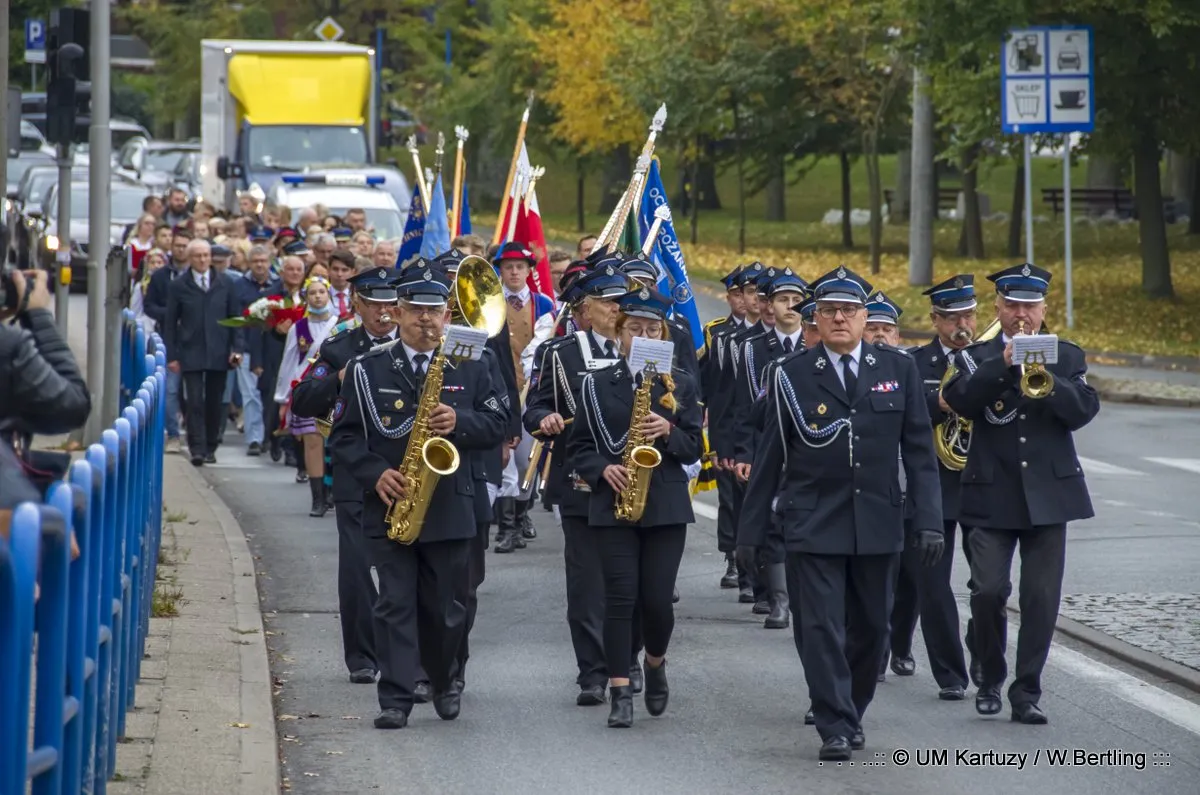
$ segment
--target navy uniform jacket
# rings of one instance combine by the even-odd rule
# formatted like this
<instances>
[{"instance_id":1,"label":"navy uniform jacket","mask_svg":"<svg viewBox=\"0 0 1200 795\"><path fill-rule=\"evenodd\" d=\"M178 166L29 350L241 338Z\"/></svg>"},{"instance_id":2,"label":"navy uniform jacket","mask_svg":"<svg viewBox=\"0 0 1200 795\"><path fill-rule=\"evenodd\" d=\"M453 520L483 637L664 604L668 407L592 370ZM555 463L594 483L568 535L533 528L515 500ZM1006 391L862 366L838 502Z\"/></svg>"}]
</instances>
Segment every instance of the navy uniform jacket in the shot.
<instances>
[{"instance_id":1,"label":"navy uniform jacket","mask_svg":"<svg viewBox=\"0 0 1200 795\"><path fill-rule=\"evenodd\" d=\"M608 465L622 463L624 444L632 414L636 383L623 359L615 365L588 375L583 382L579 417L570 429L567 454L590 490L588 525L599 527L630 524L614 517L614 493L602 475ZM662 455L662 463L652 471L645 511L638 524L641 528L694 523L688 476L683 467L699 460L703 450L702 425L703 411L698 402L694 381L685 370L674 368L676 409L671 411L658 402L667 391L659 379L650 390L650 411L669 420L673 426L669 436L655 440L653 445Z\"/></svg>"},{"instance_id":2,"label":"navy uniform jacket","mask_svg":"<svg viewBox=\"0 0 1200 795\"><path fill-rule=\"evenodd\" d=\"M1094 513L1080 463L1075 452L1072 432L1086 425L1098 414L1100 406L1096 391L1087 384L1085 354L1078 346L1059 340L1059 363L1045 367L1054 377L1054 390L1044 399L1029 399L1019 393L1019 367L1005 367L1002 354L1006 344L1002 335L959 351L954 359L957 372L944 391L945 401L962 417L973 421L972 438L966 465L962 473L960 521L963 525L1016 530L1046 525L1055 525L1092 517Z\"/></svg>"},{"instance_id":3,"label":"navy uniform jacket","mask_svg":"<svg viewBox=\"0 0 1200 795\"><path fill-rule=\"evenodd\" d=\"M419 399L416 376L400 342L382 345L354 359L345 377L344 386L334 409L334 426L328 440L336 471L348 472L356 481L364 502L363 527L368 536L380 537L386 534L385 517L387 509L374 490L383 471L398 467L403 462ZM483 478L479 460L471 451L485 451L503 442L509 414L502 400L504 388L493 383L487 361L446 362L441 402L454 408L457 416L455 429L446 437L460 451L460 466L454 474L441 477L427 511L420 542L467 539L476 535L475 491Z\"/></svg>"},{"instance_id":4,"label":"navy uniform jacket","mask_svg":"<svg viewBox=\"0 0 1200 795\"><path fill-rule=\"evenodd\" d=\"M939 404L940 384L950 360L944 351L940 341L936 336L931 342L923 346L911 348L909 352L916 363L926 389L926 403L933 428L945 421L948 415L942 410ZM944 521L957 520L960 510L961 495L960 484L962 472L947 469L939 459L938 466L942 492L942 509Z\"/></svg>"},{"instance_id":5,"label":"navy uniform jacket","mask_svg":"<svg viewBox=\"0 0 1200 795\"><path fill-rule=\"evenodd\" d=\"M523 419L525 428L531 433L538 429L542 420L554 412L560 414L564 420L577 417L579 413L580 385L590 371L580 348L580 336L584 338L594 370L598 370L613 365L616 360L604 358L604 349L598 346L592 332L578 332L572 335L547 341L535 353L536 372ZM549 477L544 487L547 504L558 505L563 515L581 517L588 516L589 493L578 488L579 482L575 464L567 455L569 428L557 436L552 450Z\"/></svg>"},{"instance_id":6,"label":"navy uniform jacket","mask_svg":"<svg viewBox=\"0 0 1200 795\"><path fill-rule=\"evenodd\" d=\"M696 352L691 330L690 323L686 317L680 314L670 318L666 321L669 331L670 338L674 345L674 358L675 366L686 371L691 377L696 387L699 401L703 404L704 396L702 390L700 365Z\"/></svg>"},{"instance_id":7,"label":"navy uniform jacket","mask_svg":"<svg viewBox=\"0 0 1200 795\"><path fill-rule=\"evenodd\" d=\"M739 331L741 327L731 315L726 318L714 321L706 326L706 346L702 363L701 380L702 394L708 413L709 436L710 448L714 451L718 450L721 433L717 418L723 414L732 395L731 385L726 379L726 364L730 355L729 342L734 332Z\"/></svg>"},{"instance_id":8,"label":"navy uniform jacket","mask_svg":"<svg viewBox=\"0 0 1200 795\"><path fill-rule=\"evenodd\" d=\"M733 458L735 452L736 432L732 422L736 384L736 374L741 365L741 350L743 342L767 329L761 320L746 327L736 329L722 337L725 348L724 362L720 365L716 378L721 399L718 403L715 399L709 409L710 445L720 458Z\"/></svg>"},{"instance_id":9,"label":"navy uniform jacket","mask_svg":"<svg viewBox=\"0 0 1200 795\"><path fill-rule=\"evenodd\" d=\"M739 363L732 413L728 423L735 429L734 458L737 463L751 464L761 431L764 426L765 401L761 400L772 369L789 356L803 349L803 337L799 337L791 354L786 354L775 329L769 328L747 339L740 350Z\"/></svg>"},{"instance_id":10,"label":"navy uniform jacket","mask_svg":"<svg viewBox=\"0 0 1200 795\"><path fill-rule=\"evenodd\" d=\"M763 545L774 498L779 497L775 511L782 517L786 548L790 552L832 555L894 554L904 550L904 509L898 469L903 463L909 497L914 502L913 530L943 532L940 491L929 421L920 377L910 357L901 349L863 344L855 395L849 400L823 345L794 355L776 369L767 390L766 426L756 452L739 528L739 544Z\"/></svg>"}]
</instances>

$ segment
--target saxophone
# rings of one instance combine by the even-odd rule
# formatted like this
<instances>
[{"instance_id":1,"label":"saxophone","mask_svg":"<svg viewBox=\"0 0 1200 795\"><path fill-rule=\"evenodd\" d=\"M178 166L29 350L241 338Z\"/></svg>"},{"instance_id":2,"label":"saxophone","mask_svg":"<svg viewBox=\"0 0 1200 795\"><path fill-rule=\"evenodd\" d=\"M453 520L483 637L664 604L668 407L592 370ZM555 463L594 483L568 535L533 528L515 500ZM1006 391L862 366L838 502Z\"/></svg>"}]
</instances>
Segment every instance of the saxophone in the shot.
<instances>
[{"instance_id":1,"label":"saxophone","mask_svg":"<svg viewBox=\"0 0 1200 795\"><path fill-rule=\"evenodd\" d=\"M641 423L650 413L650 395L652 386L658 375L651 362L643 372L642 384L636 389L626 445L623 452L622 463L628 474L629 483L626 489L617 495L614 511L617 520L639 522L645 510L649 484L654 469L661 464L662 455L656 448L647 443L641 430Z\"/></svg>"},{"instance_id":2,"label":"saxophone","mask_svg":"<svg viewBox=\"0 0 1200 795\"><path fill-rule=\"evenodd\" d=\"M450 441L433 435L429 428L429 417L440 402L446 356L441 350L429 365L403 460L398 470L407 480L408 497L394 501L386 514L387 534L389 539L405 545L412 544L419 538L429 504L441 476L453 474L460 465L459 451Z\"/></svg>"}]
</instances>

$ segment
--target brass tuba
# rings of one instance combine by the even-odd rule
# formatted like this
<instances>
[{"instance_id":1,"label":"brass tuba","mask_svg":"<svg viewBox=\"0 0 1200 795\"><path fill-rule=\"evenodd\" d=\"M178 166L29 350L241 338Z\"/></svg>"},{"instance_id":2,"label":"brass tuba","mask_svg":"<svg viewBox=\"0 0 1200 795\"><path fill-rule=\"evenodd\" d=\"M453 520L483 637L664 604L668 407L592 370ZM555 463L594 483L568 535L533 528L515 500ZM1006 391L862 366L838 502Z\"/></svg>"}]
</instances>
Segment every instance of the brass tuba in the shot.
<instances>
[{"instance_id":1,"label":"brass tuba","mask_svg":"<svg viewBox=\"0 0 1200 795\"><path fill-rule=\"evenodd\" d=\"M972 421L963 419L953 412L949 412L945 420L934 427L934 437L935 451L943 466L952 471L961 471L965 467L970 444ZM996 319L977 337L973 339L972 343L990 340L999 334L1001 330L1000 320ZM948 364L939 386L939 395L957 371L952 358Z\"/></svg>"},{"instance_id":2,"label":"brass tuba","mask_svg":"<svg viewBox=\"0 0 1200 795\"><path fill-rule=\"evenodd\" d=\"M1054 390L1054 379L1052 374L1046 370L1043 364L1036 362L1023 363L1020 366L1020 390L1023 395L1032 399L1042 399L1046 397ZM1020 321L1018 334L1025 334L1024 321Z\"/></svg>"},{"instance_id":3,"label":"brass tuba","mask_svg":"<svg viewBox=\"0 0 1200 795\"><path fill-rule=\"evenodd\" d=\"M644 513L650 480L654 469L661 464L662 456L658 450L646 441L640 428L642 422L650 413L650 395L652 386L658 375L654 366L651 362L643 371L643 382L636 390L626 445L623 452L622 463L628 474L629 482L625 490L618 494L615 501L614 512L617 519L632 522L638 522Z\"/></svg>"},{"instance_id":4,"label":"brass tuba","mask_svg":"<svg viewBox=\"0 0 1200 795\"><path fill-rule=\"evenodd\" d=\"M449 301L449 307L452 314L451 323L486 330L490 338L500 333L507 321L507 310L499 277L491 263L482 257L471 255L464 258L459 264Z\"/></svg>"}]
</instances>

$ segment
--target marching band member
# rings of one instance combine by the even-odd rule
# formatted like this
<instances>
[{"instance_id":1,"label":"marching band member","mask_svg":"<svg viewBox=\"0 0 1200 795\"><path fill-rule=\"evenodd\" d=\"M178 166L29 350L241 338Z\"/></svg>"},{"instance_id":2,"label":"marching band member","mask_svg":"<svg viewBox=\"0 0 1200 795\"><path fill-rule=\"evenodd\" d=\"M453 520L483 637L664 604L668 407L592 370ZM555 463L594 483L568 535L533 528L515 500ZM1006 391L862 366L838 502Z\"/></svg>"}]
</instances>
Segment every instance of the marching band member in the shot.
<instances>
[{"instance_id":1,"label":"marching band member","mask_svg":"<svg viewBox=\"0 0 1200 795\"><path fill-rule=\"evenodd\" d=\"M815 316L816 303L810 294L798 309L802 319L802 340L806 349L812 349L821 343L820 330L816 323Z\"/></svg>"},{"instance_id":2,"label":"marching band member","mask_svg":"<svg viewBox=\"0 0 1200 795\"><path fill-rule=\"evenodd\" d=\"M350 279L353 309L361 320L359 326L330 337L323 342L312 365L292 391L292 411L301 416L327 418L333 409L341 390L347 368L354 357L395 339L396 290L392 282L393 270L380 268L363 272ZM362 491L351 477L340 472L333 477L332 490L338 534L338 597L344 656L351 683L375 683L377 667L372 621L372 607L375 597L375 587L370 575L370 563L362 547Z\"/></svg>"},{"instance_id":3,"label":"marching band member","mask_svg":"<svg viewBox=\"0 0 1200 795\"><path fill-rule=\"evenodd\" d=\"M621 360L613 366L587 374L581 385L582 420L570 431L567 456L590 491L587 522L596 539L602 565L605 597L604 648L612 698L608 727L629 728L634 718L630 677L635 609L639 612L645 648L644 697L648 713L661 716L669 698L665 656L674 625L673 587L685 545L687 525L694 521L685 467L698 459L703 451L701 409L692 377L681 367L654 379L649 392L650 407L638 430L661 453L661 463L652 470L644 513L636 523L622 522L613 514L617 495L630 487L633 474L622 465L625 442L630 430L635 391L642 385L642 373L631 373L626 360L634 338L665 339L668 302L644 288L621 299L615 330L619 336Z\"/></svg>"},{"instance_id":4,"label":"marching band member","mask_svg":"<svg viewBox=\"0 0 1200 795\"><path fill-rule=\"evenodd\" d=\"M541 361L529 394L523 420L526 431L537 434L549 444L553 439L545 496L548 503L556 508L563 529L568 623L578 668L578 706L590 706L605 703L605 687L609 677L604 650L604 581L599 562L600 552L598 535L588 526L590 487L580 478L575 461L568 456L565 429L577 419L581 384L587 374L613 365L618 357L616 323L618 312L617 300L627 293L627 278L617 270L618 263L608 262L580 277L575 286L582 298L578 309L589 330L546 342L535 358Z\"/></svg>"},{"instance_id":5,"label":"marching band member","mask_svg":"<svg viewBox=\"0 0 1200 795\"><path fill-rule=\"evenodd\" d=\"M687 371L700 386L700 369L689 321L683 315L669 315L664 321L667 325L671 340L675 343L676 366ZM639 253L632 255L622 255L621 270L635 283L653 290L657 289L659 278L658 271L654 264Z\"/></svg>"},{"instance_id":6,"label":"marching band member","mask_svg":"<svg viewBox=\"0 0 1200 795\"><path fill-rule=\"evenodd\" d=\"M893 347L900 347L900 337L898 323L898 318L904 311L881 291L876 291L866 304L867 319L864 328L864 341L871 344L877 344L881 343Z\"/></svg>"},{"instance_id":7,"label":"marching band member","mask_svg":"<svg viewBox=\"0 0 1200 795\"><path fill-rule=\"evenodd\" d=\"M443 389L429 418L429 431L452 442L463 455L463 464L452 474L441 477L428 505L421 536L408 546L388 539L386 513L397 499L411 499L410 484L399 471L424 393L425 380L449 320L447 284L423 259L403 271L399 279L398 340L357 357L345 375L345 386L336 403L330 441L337 467L355 480L362 493L364 551L379 576L379 593L374 606L376 648L380 672L377 688L381 712L374 722L378 729L404 728L414 702L414 687L420 667L430 676L435 710L443 720L453 720L460 712L461 694L454 677L466 610L456 599L467 576L470 539L477 533L474 502L476 485L470 453L501 445L509 419L503 403L503 385L493 384L486 361L447 362L443 372Z\"/></svg>"},{"instance_id":8,"label":"marching band member","mask_svg":"<svg viewBox=\"0 0 1200 795\"><path fill-rule=\"evenodd\" d=\"M1048 720L1040 707L1041 673L1049 653L1061 596L1067 523L1095 515L1071 434L1089 423L1100 412L1097 392L1087 384L1085 353L1072 343L1058 340L1058 363L1044 365L1045 393L1034 392L1032 380L1023 392L1022 362L1013 358L1013 338L1021 333L1037 333L1042 326L1051 273L1027 263L996 272L987 278L997 286L996 309L1003 334L955 353L956 372L943 391L946 404L962 418L973 421L972 438L962 478L959 521L971 527L969 537L975 650L982 666L982 683L976 695L976 710L986 716L1002 710L1000 689L1006 679L1006 604L1011 591L1011 561L1019 543L1021 556L1020 602L1022 614L1017 646L1016 675L1008 691L1014 722L1043 725Z\"/></svg>"},{"instance_id":9,"label":"marching band member","mask_svg":"<svg viewBox=\"0 0 1200 795\"><path fill-rule=\"evenodd\" d=\"M925 560L931 564L943 553L939 487L921 380L910 357L899 349L863 345L864 304L871 287L865 280L843 267L816 280L812 289L823 344L787 360L774 374L768 388L767 426L757 449L741 521L766 528L772 509L782 514L787 557L803 636L801 653L824 760L849 760L852 749L866 746L862 720L875 692L878 665L886 638L894 572L905 541L896 450L901 454L916 512L912 522Z\"/></svg>"}]
</instances>

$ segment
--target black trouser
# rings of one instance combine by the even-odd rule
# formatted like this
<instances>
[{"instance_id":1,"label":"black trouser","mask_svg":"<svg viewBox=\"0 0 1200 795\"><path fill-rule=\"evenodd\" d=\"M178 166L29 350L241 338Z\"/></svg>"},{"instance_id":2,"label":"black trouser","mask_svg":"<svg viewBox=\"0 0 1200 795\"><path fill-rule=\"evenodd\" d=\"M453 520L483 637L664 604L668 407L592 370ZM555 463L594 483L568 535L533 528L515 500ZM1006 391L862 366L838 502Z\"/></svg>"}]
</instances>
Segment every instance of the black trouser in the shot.
<instances>
[{"instance_id":1,"label":"black trouser","mask_svg":"<svg viewBox=\"0 0 1200 795\"><path fill-rule=\"evenodd\" d=\"M370 562L364 555L364 537L362 527L362 502L338 502L334 505L338 535L338 593L340 620L345 661L348 671L352 672L363 669L378 670L374 643L373 608L376 592L370 573Z\"/></svg>"},{"instance_id":2,"label":"black trouser","mask_svg":"<svg viewBox=\"0 0 1200 795\"><path fill-rule=\"evenodd\" d=\"M673 591L686 540L686 524L646 528L623 526L593 528L598 535L604 582L605 603L604 622L604 647L609 676L616 679L629 677L634 649L634 617L640 610L640 624L647 656L659 657L665 655L674 626Z\"/></svg>"},{"instance_id":3,"label":"black trouser","mask_svg":"<svg viewBox=\"0 0 1200 795\"><path fill-rule=\"evenodd\" d=\"M581 687L604 686L608 677L604 653L604 623L605 613L603 572L601 568L597 532L588 526L586 517L561 515L564 538L564 556L566 580L567 619L579 672L576 682Z\"/></svg>"},{"instance_id":4,"label":"black trouser","mask_svg":"<svg viewBox=\"0 0 1200 795\"><path fill-rule=\"evenodd\" d=\"M1007 694L1012 704L1037 703L1041 695L1041 674L1049 653L1059 608L1065 560L1066 524L1011 530L973 527L970 532L972 578L976 584L970 603L974 620L976 653L981 661L984 684L999 687L1007 677L1006 650L1007 616L1005 606L1012 591L1011 566L1015 548L1020 547L1021 567L1018 597L1021 615L1016 654L1016 676Z\"/></svg>"},{"instance_id":5,"label":"black trouser","mask_svg":"<svg viewBox=\"0 0 1200 795\"><path fill-rule=\"evenodd\" d=\"M735 487L736 476L732 473L725 470L717 470L716 477L719 504L717 522L717 533L718 551L724 553L736 551L736 527L737 491Z\"/></svg>"},{"instance_id":6,"label":"black trouser","mask_svg":"<svg viewBox=\"0 0 1200 795\"><path fill-rule=\"evenodd\" d=\"M381 709L395 708L409 713L413 703L413 688L423 667L436 693L448 691L466 621L466 609L455 597L465 579L470 539L401 545L382 537L367 537L367 557L375 566L379 579L379 592L374 608L375 640L379 666L378 696Z\"/></svg>"},{"instance_id":7,"label":"black trouser","mask_svg":"<svg viewBox=\"0 0 1200 795\"><path fill-rule=\"evenodd\" d=\"M969 616L964 638L964 645L967 652L973 659L978 656L975 650L974 637L974 621ZM963 553L970 571L972 557L969 540L970 528L962 525L961 544ZM969 576L967 583L968 593L973 595L975 591L975 581ZM948 542L946 546L947 554L951 551L953 545Z\"/></svg>"},{"instance_id":8,"label":"black trouser","mask_svg":"<svg viewBox=\"0 0 1200 795\"><path fill-rule=\"evenodd\" d=\"M186 400L187 430L187 442L191 456L204 456L215 453L218 445L223 407L222 399L229 370L205 370L182 372L183 389Z\"/></svg>"},{"instance_id":9,"label":"black trouser","mask_svg":"<svg viewBox=\"0 0 1200 795\"><path fill-rule=\"evenodd\" d=\"M813 709L816 727L823 740L836 736L850 738L861 725L861 720L875 693L879 663L884 649L892 598L892 585L899 555L819 555L789 552L787 564L800 596L796 619L802 624L803 640L800 651Z\"/></svg>"},{"instance_id":10,"label":"black trouser","mask_svg":"<svg viewBox=\"0 0 1200 795\"><path fill-rule=\"evenodd\" d=\"M489 543L490 522L478 522L476 536L470 540L466 574L457 600L465 606L466 613L464 629L456 658L457 662L455 676L463 677L469 654L469 636L475 621L478 604L477 589L484 582L486 554Z\"/></svg>"},{"instance_id":11,"label":"black trouser","mask_svg":"<svg viewBox=\"0 0 1200 795\"><path fill-rule=\"evenodd\" d=\"M889 650L893 657L907 658L912 656L912 641L921 607L918 591L918 579L922 573L918 570L922 565L918 556L911 554L915 549L912 544L912 538L906 525L905 544L905 552L901 556L900 564L897 568L894 589L894 598L889 623L889 643L885 650L884 661ZM949 558L952 562L953 555L943 555L943 559Z\"/></svg>"}]
</instances>

